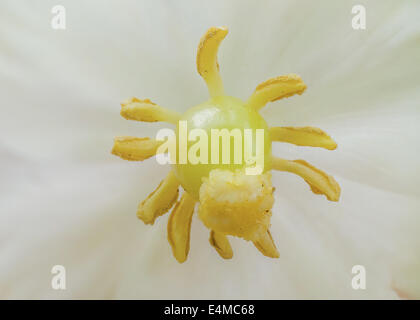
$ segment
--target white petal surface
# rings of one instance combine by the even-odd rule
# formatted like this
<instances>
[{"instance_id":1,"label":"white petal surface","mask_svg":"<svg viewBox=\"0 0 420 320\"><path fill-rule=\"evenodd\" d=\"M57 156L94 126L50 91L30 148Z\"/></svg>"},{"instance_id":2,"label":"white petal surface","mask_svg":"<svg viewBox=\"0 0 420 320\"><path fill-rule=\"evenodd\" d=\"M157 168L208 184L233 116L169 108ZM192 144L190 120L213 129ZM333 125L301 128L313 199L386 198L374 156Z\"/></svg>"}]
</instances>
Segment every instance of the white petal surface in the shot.
<instances>
[{"instance_id":1,"label":"white petal surface","mask_svg":"<svg viewBox=\"0 0 420 320\"><path fill-rule=\"evenodd\" d=\"M51 9L57 2L45 0L38 4L25 1L2 1L0 8L0 134L0 298L381 298L420 297L419 268L420 181L418 124L420 120L420 29L418 1L366 1L367 31L356 31L351 28L351 9L354 1L159 1L123 1L104 4L100 1L60 1L67 11L67 29L62 31L50 29ZM166 237L167 216L161 217L151 228L136 218L136 205L164 178L169 168L164 169L152 159L142 163L125 162L109 154L114 135L152 136L165 125L126 121L119 116L119 102L129 97L149 98L158 104L181 112L207 99L207 89L195 69L196 48L201 35L211 25L227 25L231 31L220 48L219 63L226 90L230 94L246 99L259 83L271 77L292 72L300 74L308 86L306 94L269 104L262 112L271 125L317 126L329 133L340 145L335 152L275 144L273 153L284 158L304 158L337 178L342 188L342 200L336 204L312 193L300 178L284 173L273 173L276 196L271 232L281 255L277 261L262 257L252 244L233 238L234 259L223 261L208 244L208 231L195 216L192 225L190 256L186 263L179 265L172 256ZM51 266L63 264L67 271L67 291L51 290ZM353 290L351 268L358 263L367 268L367 290Z\"/></svg>"}]
</instances>

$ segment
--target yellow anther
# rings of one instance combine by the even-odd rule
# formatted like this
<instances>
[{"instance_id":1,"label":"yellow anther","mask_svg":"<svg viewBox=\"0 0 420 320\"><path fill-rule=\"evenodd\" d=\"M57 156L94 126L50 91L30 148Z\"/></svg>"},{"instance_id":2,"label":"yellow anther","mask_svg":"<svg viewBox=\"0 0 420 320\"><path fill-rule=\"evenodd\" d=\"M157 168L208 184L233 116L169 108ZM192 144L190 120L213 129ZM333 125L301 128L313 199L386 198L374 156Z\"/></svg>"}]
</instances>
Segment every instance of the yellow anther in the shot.
<instances>
[{"instance_id":1,"label":"yellow anther","mask_svg":"<svg viewBox=\"0 0 420 320\"><path fill-rule=\"evenodd\" d=\"M276 141L289 143L301 146L321 147L329 150L333 150L337 148L337 145L333 139L326 133L322 130L318 128L312 127L271 127L270 130L270 136L272 141Z\"/></svg>"},{"instance_id":2,"label":"yellow anther","mask_svg":"<svg viewBox=\"0 0 420 320\"><path fill-rule=\"evenodd\" d=\"M141 138L126 136L121 137L116 137L114 140L114 145L112 150L112 154L116 155L126 160L135 161L142 161L151 157L155 155L157 151L159 146L164 142L160 141L146 137L147 138Z\"/></svg>"},{"instance_id":3,"label":"yellow anther","mask_svg":"<svg viewBox=\"0 0 420 320\"><path fill-rule=\"evenodd\" d=\"M338 201L340 196L341 191L340 187L333 177L327 174L319 169L315 167L303 160L294 160L292 161L274 157L272 159L272 165L273 169L281 171L285 171L296 174L303 178L309 185L314 193L319 194L324 194L328 200L333 201Z\"/></svg>"},{"instance_id":4,"label":"yellow anther","mask_svg":"<svg viewBox=\"0 0 420 320\"><path fill-rule=\"evenodd\" d=\"M233 252L227 236L221 233L212 230L210 233L209 243L212 245L222 258L227 259L231 259L233 256Z\"/></svg>"},{"instance_id":5,"label":"yellow anther","mask_svg":"<svg viewBox=\"0 0 420 320\"><path fill-rule=\"evenodd\" d=\"M180 115L176 112L162 107L154 103L148 99L142 100L136 98L132 98L121 103L121 111L120 113L125 119L132 120L148 122L153 122L162 121L171 123L176 124L179 119Z\"/></svg>"},{"instance_id":6,"label":"yellow anther","mask_svg":"<svg viewBox=\"0 0 420 320\"><path fill-rule=\"evenodd\" d=\"M268 232L263 233L260 238L256 241L254 241L254 244L257 249L264 255L271 258L277 258L281 257L276 247L269 230L266 231Z\"/></svg>"},{"instance_id":7,"label":"yellow anther","mask_svg":"<svg viewBox=\"0 0 420 320\"><path fill-rule=\"evenodd\" d=\"M137 217L142 220L146 224L154 224L156 218L168 212L173 205L177 201L179 192L178 187L179 187L179 183L175 176L172 170L167 176L151 194L144 200L139 204L137 212Z\"/></svg>"},{"instance_id":8,"label":"yellow anther","mask_svg":"<svg viewBox=\"0 0 420 320\"><path fill-rule=\"evenodd\" d=\"M306 90L306 86L302 80L299 75L293 74L288 74L290 75L276 77L268 80L258 85L254 92L251 96L248 101L248 105L258 110L263 107L269 102L271 102L297 94L301 94Z\"/></svg>"},{"instance_id":9,"label":"yellow anther","mask_svg":"<svg viewBox=\"0 0 420 320\"><path fill-rule=\"evenodd\" d=\"M177 202L174 208L171 213L168 223L167 229L168 233L168 240L172 248L172 251L174 256L178 262L183 263L187 258L189 252L190 244L190 231L192 218L196 201L185 191L180 201Z\"/></svg>"},{"instance_id":10,"label":"yellow anther","mask_svg":"<svg viewBox=\"0 0 420 320\"><path fill-rule=\"evenodd\" d=\"M211 27L201 39L198 47L197 58L197 67L198 73L202 76L206 83L211 97L219 96L224 94L223 84L219 72L219 65L217 59L217 54L220 43L224 39L228 32L227 27Z\"/></svg>"}]
</instances>

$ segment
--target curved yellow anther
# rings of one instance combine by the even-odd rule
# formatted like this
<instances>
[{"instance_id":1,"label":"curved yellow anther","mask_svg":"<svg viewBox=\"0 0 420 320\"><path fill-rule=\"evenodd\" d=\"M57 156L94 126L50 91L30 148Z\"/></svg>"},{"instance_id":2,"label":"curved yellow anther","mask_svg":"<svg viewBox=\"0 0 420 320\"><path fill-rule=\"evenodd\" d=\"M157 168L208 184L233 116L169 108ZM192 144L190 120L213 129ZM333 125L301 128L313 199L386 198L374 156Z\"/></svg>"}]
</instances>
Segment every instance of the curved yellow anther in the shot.
<instances>
[{"instance_id":1,"label":"curved yellow anther","mask_svg":"<svg viewBox=\"0 0 420 320\"><path fill-rule=\"evenodd\" d=\"M219 72L219 67L217 59L217 54L220 43L224 39L228 32L227 27L210 27L201 39L198 47L197 60L196 59L198 73L202 76L206 83L211 97L216 97L224 94L223 84Z\"/></svg>"},{"instance_id":2,"label":"curved yellow anther","mask_svg":"<svg viewBox=\"0 0 420 320\"><path fill-rule=\"evenodd\" d=\"M168 240L172 248L173 255L180 264L186 261L189 252L190 244L190 233L192 217L194 212L195 203L196 201L185 191L180 201L177 202L174 208L171 213L168 223L167 229L168 233Z\"/></svg>"},{"instance_id":3,"label":"curved yellow anther","mask_svg":"<svg viewBox=\"0 0 420 320\"><path fill-rule=\"evenodd\" d=\"M148 99L142 100L138 99L134 97L125 101L121 103L121 110L120 114L127 120L132 120L148 122L153 122L162 121L171 123L176 124L180 117L180 115L176 112L159 106Z\"/></svg>"},{"instance_id":4,"label":"curved yellow anther","mask_svg":"<svg viewBox=\"0 0 420 320\"><path fill-rule=\"evenodd\" d=\"M165 141L160 141L153 139L147 138L140 138L127 136L123 136L114 138L114 145L112 150L112 154L116 155L126 160L133 161L142 161L151 157L155 155L158 150L158 147Z\"/></svg>"},{"instance_id":5,"label":"curved yellow anther","mask_svg":"<svg viewBox=\"0 0 420 320\"><path fill-rule=\"evenodd\" d=\"M281 257L276 247L269 230L266 231L268 232L263 233L260 238L259 240L253 242L256 248L264 255L271 258L277 258Z\"/></svg>"},{"instance_id":6,"label":"curved yellow anther","mask_svg":"<svg viewBox=\"0 0 420 320\"><path fill-rule=\"evenodd\" d=\"M340 187L333 177L320 170L303 160L294 160L292 161L274 157L272 159L272 165L273 169L281 171L285 171L293 173L298 175L304 179L309 185L314 193L319 194L324 194L328 200L333 201L338 201L340 196L341 191Z\"/></svg>"},{"instance_id":7,"label":"curved yellow anther","mask_svg":"<svg viewBox=\"0 0 420 320\"><path fill-rule=\"evenodd\" d=\"M227 259L231 259L233 256L233 252L227 236L223 234L212 230L210 233L209 243L212 245L222 258Z\"/></svg>"},{"instance_id":8,"label":"curved yellow anther","mask_svg":"<svg viewBox=\"0 0 420 320\"><path fill-rule=\"evenodd\" d=\"M155 219L169 211L176 201L177 201L179 192L178 188L179 186L179 182L176 178L172 170L167 176L151 194L144 200L139 204L137 212L137 217L142 220L146 224L154 224Z\"/></svg>"},{"instance_id":9,"label":"curved yellow anther","mask_svg":"<svg viewBox=\"0 0 420 320\"><path fill-rule=\"evenodd\" d=\"M270 136L272 141L276 141L289 143L301 146L321 147L330 150L336 149L337 145L333 139L326 133L322 130L318 128L312 127L271 127L270 130Z\"/></svg>"},{"instance_id":10,"label":"curved yellow anther","mask_svg":"<svg viewBox=\"0 0 420 320\"><path fill-rule=\"evenodd\" d=\"M271 102L297 94L301 94L306 90L306 86L302 80L299 75L293 74L288 74L290 75L276 77L268 80L258 85L254 92L249 99L247 103L249 106L254 108L258 110L264 106L269 102Z\"/></svg>"}]
</instances>

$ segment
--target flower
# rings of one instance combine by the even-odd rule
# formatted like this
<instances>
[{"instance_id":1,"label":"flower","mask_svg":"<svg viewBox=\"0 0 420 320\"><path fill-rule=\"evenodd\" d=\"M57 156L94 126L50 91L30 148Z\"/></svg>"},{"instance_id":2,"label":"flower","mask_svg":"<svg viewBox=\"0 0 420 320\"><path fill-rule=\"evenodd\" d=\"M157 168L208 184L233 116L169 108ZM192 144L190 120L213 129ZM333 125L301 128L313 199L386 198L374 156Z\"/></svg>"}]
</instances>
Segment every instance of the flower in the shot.
<instances>
[{"instance_id":1,"label":"flower","mask_svg":"<svg viewBox=\"0 0 420 320\"><path fill-rule=\"evenodd\" d=\"M223 258L228 259L232 258L233 254L227 235L236 236L251 241L267 257L278 258L279 254L269 231L274 189L271 185L270 165L276 170L289 172L299 175L307 182L314 193L323 194L331 201L338 201L341 190L335 179L303 160L292 161L274 157L270 153L272 147L263 148L265 144L269 144L273 141L280 141L302 146L320 147L333 150L338 146L324 131L313 127L273 127L269 129L266 123L257 112L268 103L303 93L306 87L301 78L293 74L269 79L258 86L246 103L225 94L217 60L217 52L220 44L228 32L226 27L211 27L201 39L197 54L197 71L207 83L211 99L203 104L188 111L184 116L159 106L148 99L144 100L133 98L122 103L121 115L128 120L151 122L162 121L178 124L176 142L183 136L181 126L185 123L184 131L188 132L187 126L189 121L195 130L202 130L202 139L187 147L188 140L179 143L186 144L184 159L193 151L201 156L207 153L207 157L194 162L175 163L174 168L159 185L138 207L137 216L147 224L153 224L158 217L166 213L175 205L168 222L168 239L175 257L181 263L186 261L190 246L190 228L196 202L199 201L199 217L210 230L210 243ZM215 145L213 141L209 150L208 133L220 127L222 137L224 132L229 140L236 129L235 145L227 145L233 150L242 144L242 136L251 146L253 137L244 135L246 130L259 130L263 134L260 147L256 143L255 148L260 155L261 161L253 161L252 166L242 157L248 153L243 146L235 150L235 159L227 159L226 164L219 159L219 134ZM112 153L124 159L132 161L142 161L162 152L168 152L170 147L161 149L162 141L148 138L126 137L117 137L114 142ZM183 197L177 202L180 184L185 190ZM181 160L180 149L177 158ZM209 162L209 157L217 163ZM231 151L225 152L228 158Z\"/></svg>"},{"instance_id":2,"label":"flower","mask_svg":"<svg viewBox=\"0 0 420 320\"><path fill-rule=\"evenodd\" d=\"M419 298L418 276L419 176L418 164L419 76L417 60L419 53L418 4L411 2L387 3L371 0L367 5L367 30L352 30L352 1L265 1L213 1L209 3L127 2L104 5L94 1L83 4L63 1L67 16L67 29L54 31L49 25L50 9L47 5L13 2L1 3L0 24L4 31L0 57L2 86L1 145L0 298L354 298ZM194 69L195 40L211 25L228 25L231 32L220 53L221 74L230 95L244 98L255 86L255 81L293 72L301 75L309 87L303 96L272 103L260 112L270 126L320 126L338 142L338 148L326 157L325 150L274 143L272 152L288 159L304 158L333 175L344 190L339 203L330 203L307 192L307 184L292 175L275 171L271 177L276 188L270 231L282 257L274 260L261 257L250 242L231 240L236 259L225 261L208 245L208 231L194 215L192 222L190 257L182 266L173 259L166 238L167 215L157 219L153 228L139 223L133 213L139 203L169 170L152 161L141 163L125 162L109 154L114 135L153 136L164 124L139 124L118 118L120 98L137 94L180 113L202 101L206 91ZM51 289L51 268L55 265L66 266L67 288L61 291ZM363 265L366 269L366 290L354 290L351 285L353 265Z\"/></svg>"}]
</instances>

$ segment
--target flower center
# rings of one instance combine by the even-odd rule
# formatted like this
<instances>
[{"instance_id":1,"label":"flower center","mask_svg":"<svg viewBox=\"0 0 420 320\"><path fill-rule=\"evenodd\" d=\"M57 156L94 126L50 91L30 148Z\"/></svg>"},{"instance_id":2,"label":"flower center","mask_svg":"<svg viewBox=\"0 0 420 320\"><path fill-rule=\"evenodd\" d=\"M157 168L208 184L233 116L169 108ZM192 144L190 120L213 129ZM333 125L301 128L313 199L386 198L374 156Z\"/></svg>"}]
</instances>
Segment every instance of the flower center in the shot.
<instances>
[{"instance_id":1,"label":"flower center","mask_svg":"<svg viewBox=\"0 0 420 320\"><path fill-rule=\"evenodd\" d=\"M176 130L177 140L181 141L188 136L188 141L185 149L188 154L188 161L183 164L178 153L178 160L174 167L174 171L176 176L185 190L198 200L198 194L203 178L208 177L211 170L218 169L233 171L237 169L249 168L249 174L253 174L251 169L260 166L263 172L271 170L271 143L268 126L265 120L260 116L258 112L248 107L239 99L227 96L218 96L188 110L181 118ZM186 124L187 132L180 126L181 122ZM191 159L195 156L197 160L191 163ZM183 151L178 146L179 154ZM201 131L204 135L196 133Z\"/></svg>"}]
</instances>

